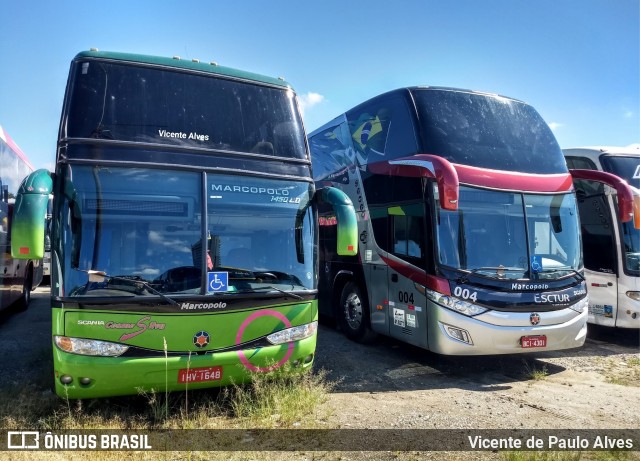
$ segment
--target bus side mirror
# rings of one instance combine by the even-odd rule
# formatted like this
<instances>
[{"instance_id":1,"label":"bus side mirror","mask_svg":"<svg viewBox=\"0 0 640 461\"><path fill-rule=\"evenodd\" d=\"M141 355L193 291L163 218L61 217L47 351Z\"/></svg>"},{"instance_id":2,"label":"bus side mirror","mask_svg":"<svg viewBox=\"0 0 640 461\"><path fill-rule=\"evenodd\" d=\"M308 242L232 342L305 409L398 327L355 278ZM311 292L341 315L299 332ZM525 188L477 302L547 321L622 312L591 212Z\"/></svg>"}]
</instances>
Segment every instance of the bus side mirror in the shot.
<instances>
[{"instance_id":1,"label":"bus side mirror","mask_svg":"<svg viewBox=\"0 0 640 461\"><path fill-rule=\"evenodd\" d=\"M438 187L438 193L440 201L440 207L445 210L454 211L458 209L459 193L459 180L457 171L451 162L445 159L431 154L417 154L410 157L400 158L392 160L369 163L368 167L370 172L375 174L396 176L403 177L421 177L435 179Z\"/></svg>"},{"instance_id":2,"label":"bus side mirror","mask_svg":"<svg viewBox=\"0 0 640 461\"><path fill-rule=\"evenodd\" d=\"M601 171L594 170L570 169L569 171L574 179L583 179L601 182L612 187L616 190L618 203L619 215L620 222L628 222L632 220L635 228L640 229L640 197L636 194L640 194L637 190L628 184L621 178L613 174Z\"/></svg>"},{"instance_id":3,"label":"bus side mirror","mask_svg":"<svg viewBox=\"0 0 640 461\"><path fill-rule=\"evenodd\" d=\"M44 252L45 217L53 182L49 171L45 169L39 169L27 176L20 185L15 201L11 225L11 255L17 259L43 259Z\"/></svg>"},{"instance_id":4,"label":"bus side mirror","mask_svg":"<svg viewBox=\"0 0 640 461\"><path fill-rule=\"evenodd\" d=\"M355 210L352 202L346 194L339 189L332 187L326 187L319 190L320 199L332 205L336 215L337 225L337 246L336 250L338 255L347 256L353 256L357 255L358 249L358 245L357 222Z\"/></svg>"}]
</instances>

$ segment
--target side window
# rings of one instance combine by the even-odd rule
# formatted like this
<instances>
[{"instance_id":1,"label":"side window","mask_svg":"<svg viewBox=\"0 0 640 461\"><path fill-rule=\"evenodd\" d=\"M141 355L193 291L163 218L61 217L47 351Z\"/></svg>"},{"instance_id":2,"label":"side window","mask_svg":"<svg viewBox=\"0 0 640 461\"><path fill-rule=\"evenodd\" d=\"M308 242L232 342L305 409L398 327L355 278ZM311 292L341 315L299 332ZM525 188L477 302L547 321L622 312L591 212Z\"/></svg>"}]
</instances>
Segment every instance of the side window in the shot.
<instances>
[{"instance_id":1,"label":"side window","mask_svg":"<svg viewBox=\"0 0 640 461\"><path fill-rule=\"evenodd\" d=\"M421 203L393 207L389 208L389 214L391 219L393 244L391 250L395 255L410 262L418 263L424 259L425 241L424 218L423 213L424 207Z\"/></svg>"},{"instance_id":2,"label":"side window","mask_svg":"<svg viewBox=\"0 0 640 461\"><path fill-rule=\"evenodd\" d=\"M582 199L578 199L578 203L581 225L582 236L584 252L584 264L586 268L591 270L608 273L616 273L615 242L613 222L612 221L607 200L604 195L596 195Z\"/></svg>"},{"instance_id":3,"label":"side window","mask_svg":"<svg viewBox=\"0 0 640 461\"><path fill-rule=\"evenodd\" d=\"M331 179L331 180L341 180L335 176L345 172L347 167L354 164L354 159L353 150L351 147L350 134L345 120L344 122L333 125L309 138L310 149L312 153L313 163L313 172L315 180Z\"/></svg>"},{"instance_id":4,"label":"side window","mask_svg":"<svg viewBox=\"0 0 640 461\"><path fill-rule=\"evenodd\" d=\"M585 180L574 180L581 223L581 229L584 253L584 264L587 269L611 274L616 272L615 241L613 224L607 199L604 194L604 185L600 182ZM583 157L566 157L568 169L580 169L597 170L596 166L590 159Z\"/></svg>"},{"instance_id":5,"label":"side window","mask_svg":"<svg viewBox=\"0 0 640 461\"><path fill-rule=\"evenodd\" d=\"M375 99L373 102L363 104L353 109L347 113L348 124L358 165L364 166L370 162L394 159L416 153L417 146L413 123L406 101L400 94Z\"/></svg>"},{"instance_id":6,"label":"side window","mask_svg":"<svg viewBox=\"0 0 640 461\"><path fill-rule=\"evenodd\" d=\"M389 217L387 207L383 206L371 206L369 211L370 215L371 223L375 241L378 246L385 251L392 252L392 251L389 245Z\"/></svg>"},{"instance_id":7,"label":"side window","mask_svg":"<svg viewBox=\"0 0 640 461\"><path fill-rule=\"evenodd\" d=\"M604 187L602 183L584 180L574 180L574 184L578 197L582 198L605 193L604 192ZM567 165L569 169L576 169L597 170L596 166L590 159L582 157L566 157Z\"/></svg>"}]
</instances>

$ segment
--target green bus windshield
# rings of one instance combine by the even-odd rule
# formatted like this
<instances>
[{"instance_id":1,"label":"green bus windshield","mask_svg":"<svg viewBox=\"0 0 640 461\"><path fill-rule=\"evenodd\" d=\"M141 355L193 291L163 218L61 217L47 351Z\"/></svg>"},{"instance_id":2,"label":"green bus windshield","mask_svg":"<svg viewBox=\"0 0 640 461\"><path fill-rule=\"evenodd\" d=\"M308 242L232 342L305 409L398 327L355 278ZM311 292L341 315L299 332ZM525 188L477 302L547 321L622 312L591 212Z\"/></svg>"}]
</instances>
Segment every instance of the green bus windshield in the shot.
<instances>
[{"instance_id":1,"label":"green bus windshield","mask_svg":"<svg viewBox=\"0 0 640 461\"><path fill-rule=\"evenodd\" d=\"M92 138L167 145L299 159L307 159L304 132L292 89L256 84L203 73L190 73L167 67L155 67L88 59L74 62L71 73L73 91L69 99L66 114L67 120L63 127L63 136L70 138Z\"/></svg>"}]
</instances>

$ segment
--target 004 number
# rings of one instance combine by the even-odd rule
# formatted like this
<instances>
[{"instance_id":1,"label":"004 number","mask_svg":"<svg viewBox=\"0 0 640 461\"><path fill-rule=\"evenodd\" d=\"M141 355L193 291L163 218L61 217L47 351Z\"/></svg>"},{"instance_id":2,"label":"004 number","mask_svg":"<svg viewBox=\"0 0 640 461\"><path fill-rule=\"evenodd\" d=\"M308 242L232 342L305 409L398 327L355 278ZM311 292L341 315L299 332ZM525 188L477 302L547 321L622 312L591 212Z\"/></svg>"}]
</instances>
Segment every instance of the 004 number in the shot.
<instances>
[{"instance_id":1,"label":"004 number","mask_svg":"<svg viewBox=\"0 0 640 461\"><path fill-rule=\"evenodd\" d=\"M456 286L454 289L454 296L466 300L470 300L474 302L478 301L477 300L477 292L475 291L470 291L469 289L460 287L461 286Z\"/></svg>"}]
</instances>

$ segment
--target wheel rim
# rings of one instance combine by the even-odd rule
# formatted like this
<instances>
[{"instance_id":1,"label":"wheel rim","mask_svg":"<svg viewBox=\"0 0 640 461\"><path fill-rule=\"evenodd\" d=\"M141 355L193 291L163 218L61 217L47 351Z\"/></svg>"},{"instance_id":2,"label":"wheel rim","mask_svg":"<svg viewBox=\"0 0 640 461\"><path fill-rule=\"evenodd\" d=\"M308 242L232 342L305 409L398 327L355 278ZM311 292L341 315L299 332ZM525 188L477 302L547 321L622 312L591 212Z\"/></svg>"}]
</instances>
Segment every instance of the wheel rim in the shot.
<instances>
[{"instance_id":1,"label":"wheel rim","mask_svg":"<svg viewBox=\"0 0 640 461\"><path fill-rule=\"evenodd\" d=\"M347 297L343 306L344 310L344 316L347 324L352 330L357 330L361 327L363 313L362 309L362 305L361 301L359 297L356 293L350 293Z\"/></svg>"}]
</instances>

